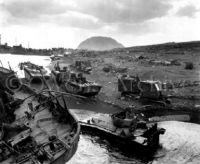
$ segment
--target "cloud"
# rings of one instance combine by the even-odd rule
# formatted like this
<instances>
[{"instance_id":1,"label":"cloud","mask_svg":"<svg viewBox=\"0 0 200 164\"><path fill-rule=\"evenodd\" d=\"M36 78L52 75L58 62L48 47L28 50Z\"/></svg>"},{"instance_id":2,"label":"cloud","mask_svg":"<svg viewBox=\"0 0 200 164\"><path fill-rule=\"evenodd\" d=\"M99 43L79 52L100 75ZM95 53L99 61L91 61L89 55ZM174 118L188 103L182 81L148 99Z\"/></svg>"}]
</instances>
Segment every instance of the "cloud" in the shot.
<instances>
[{"instance_id":1,"label":"cloud","mask_svg":"<svg viewBox=\"0 0 200 164\"><path fill-rule=\"evenodd\" d=\"M55 23L60 26L65 26L77 28L88 29L88 30L95 29L99 28L103 26L103 23L98 21L95 17L88 15L83 14L78 12L70 11L64 14L55 16L50 18L44 18L44 20L48 19L48 22L55 24Z\"/></svg>"},{"instance_id":2,"label":"cloud","mask_svg":"<svg viewBox=\"0 0 200 164\"><path fill-rule=\"evenodd\" d=\"M122 23L124 22L128 23L137 22L141 22L149 20L155 18L161 17L166 15L168 11L172 6L166 1L162 0L110 0L100 0L98 1L90 0L79 1L81 8L79 8L79 11L96 17L102 21L108 23Z\"/></svg>"},{"instance_id":3,"label":"cloud","mask_svg":"<svg viewBox=\"0 0 200 164\"><path fill-rule=\"evenodd\" d=\"M100 28L103 26L103 22L101 22L96 18L94 16L79 12L78 9L81 6L77 6L79 2L75 3L73 2L75 1L67 0L69 1L55 0L4 0L4 2L0 4L0 9L1 7L2 11L0 11L4 17L4 24L9 25L24 25L22 26L35 25L51 24L68 27L87 29L89 30L93 29Z\"/></svg>"},{"instance_id":4,"label":"cloud","mask_svg":"<svg viewBox=\"0 0 200 164\"><path fill-rule=\"evenodd\" d=\"M130 23L132 24L125 23L121 23L116 25L117 30L115 31L120 31L122 35L126 34L134 36L137 35L144 35L150 32L152 33L153 32L157 30L156 26L155 28L155 23L151 22L143 22L139 23Z\"/></svg>"},{"instance_id":5,"label":"cloud","mask_svg":"<svg viewBox=\"0 0 200 164\"><path fill-rule=\"evenodd\" d=\"M156 18L165 16L168 12L171 7L169 3L164 0L101 0L66 0L28 0L5 0L1 6L7 13L7 19L8 23L19 24L27 23L31 23L32 21L41 23L51 21L51 23L57 23L60 25L69 25L73 24L75 28L76 27L83 27L87 28L93 27L97 28L98 24L100 29L102 27L106 24L123 23L139 23L147 21ZM77 14L71 14L75 12ZM68 24L65 22L68 21Z\"/></svg>"},{"instance_id":6,"label":"cloud","mask_svg":"<svg viewBox=\"0 0 200 164\"><path fill-rule=\"evenodd\" d=\"M65 6L62 5L53 0L17 0L7 0L1 5L4 9L6 11L13 17L16 18L20 18L25 19L23 18L31 19L38 18L43 15L52 15L64 13L66 10Z\"/></svg>"},{"instance_id":7,"label":"cloud","mask_svg":"<svg viewBox=\"0 0 200 164\"><path fill-rule=\"evenodd\" d=\"M178 10L176 14L178 16L179 16L194 17L196 13L196 12L200 11L193 5L187 5L183 7Z\"/></svg>"}]
</instances>

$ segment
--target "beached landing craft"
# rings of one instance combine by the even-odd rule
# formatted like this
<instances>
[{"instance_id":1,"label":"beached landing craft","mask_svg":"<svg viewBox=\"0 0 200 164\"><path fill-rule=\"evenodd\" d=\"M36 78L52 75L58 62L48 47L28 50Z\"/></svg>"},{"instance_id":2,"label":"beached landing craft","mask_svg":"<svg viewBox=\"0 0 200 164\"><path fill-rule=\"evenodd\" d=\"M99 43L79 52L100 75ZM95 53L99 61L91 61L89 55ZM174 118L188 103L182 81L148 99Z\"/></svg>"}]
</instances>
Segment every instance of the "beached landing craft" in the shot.
<instances>
[{"instance_id":1,"label":"beached landing craft","mask_svg":"<svg viewBox=\"0 0 200 164\"><path fill-rule=\"evenodd\" d=\"M144 156L153 155L159 146L159 138L160 134L164 134L165 133L165 129L157 127L157 123L149 123L143 120L135 115L135 117L131 119L127 118L130 116L121 117L121 115L117 113L111 116L109 115L102 115L104 116L99 115L84 122L80 122L81 124L81 129L87 133L91 133L97 135L99 135L118 145L124 146L127 150L132 150L132 151L143 155Z\"/></svg>"},{"instance_id":2,"label":"beached landing craft","mask_svg":"<svg viewBox=\"0 0 200 164\"><path fill-rule=\"evenodd\" d=\"M20 70L24 70L24 74L26 79L30 81L34 80L33 79L37 80L41 80L42 79L42 75L43 76L48 79L49 77L47 70L45 70L43 66L39 66L30 62L22 62L24 63L19 63Z\"/></svg>"},{"instance_id":3,"label":"beached landing craft","mask_svg":"<svg viewBox=\"0 0 200 164\"><path fill-rule=\"evenodd\" d=\"M23 84L19 89L15 90L14 99L4 99L0 97L2 103L0 109L0 115L2 119L0 121L1 138L0 143L0 163L31 164L29 163L36 164L63 164L69 160L73 156L76 151L79 140L80 126L73 114L69 111L64 100L64 96L59 94L57 95L50 92L49 90L37 93L27 86ZM2 90L1 89L1 93L4 93L4 96L12 97ZM10 115L14 116L11 120L6 118ZM1 84L5 86L6 88L5 84ZM16 108L14 111L14 107Z\"/></svg>"},{"instance_id":4,"label":"beached landing craft","mask_svg":"<svg viewBox=\"0 0 200 164\"><path fill-rule=\"evenodd\" d=\"M54 55L56 54L50 56L51 61L54 61L59 60L64 57L62 56L64 55Z\"/></svg>"},{"instance_id":5,"label":"beached landing craft","mask_svg":"<svg viewBox=\"0 0 200 164\"><path fill-rule=\"evenodd\" d=\"M100 91L102 87L101 85L94 82L88 81L85 77L84 78L82 73L77 74L68 70L66 67L62 70L60 69L59 65L55 67L55 70L52 70L51 74L53 79L55 79L56 83L63 87L65 91L70 93L79 95L89 97L97 95Z\"/></svg>"}]
</instances>

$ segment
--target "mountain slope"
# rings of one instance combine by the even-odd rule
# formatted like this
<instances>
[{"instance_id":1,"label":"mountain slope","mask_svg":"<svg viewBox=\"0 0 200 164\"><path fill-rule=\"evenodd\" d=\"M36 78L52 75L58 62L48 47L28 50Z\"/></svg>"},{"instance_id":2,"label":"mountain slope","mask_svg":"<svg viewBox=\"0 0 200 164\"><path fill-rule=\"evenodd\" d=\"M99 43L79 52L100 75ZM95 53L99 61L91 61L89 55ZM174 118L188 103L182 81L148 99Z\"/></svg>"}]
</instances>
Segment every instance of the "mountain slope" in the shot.
<instances>
[{"instance_id":1,"label":"mountain slope","mask_svg":"<svg viewBox=\"0 0 200 164\"><path fill-rule=\"evenodd\" d=\"M116 48L123 48L124 46L112 38L108 37L96 36L98 37L92 37L85 40L79 44L78 49L95 50L100 50L98 51L105 50L110 50Z\"/></svg>"}]
</instances>

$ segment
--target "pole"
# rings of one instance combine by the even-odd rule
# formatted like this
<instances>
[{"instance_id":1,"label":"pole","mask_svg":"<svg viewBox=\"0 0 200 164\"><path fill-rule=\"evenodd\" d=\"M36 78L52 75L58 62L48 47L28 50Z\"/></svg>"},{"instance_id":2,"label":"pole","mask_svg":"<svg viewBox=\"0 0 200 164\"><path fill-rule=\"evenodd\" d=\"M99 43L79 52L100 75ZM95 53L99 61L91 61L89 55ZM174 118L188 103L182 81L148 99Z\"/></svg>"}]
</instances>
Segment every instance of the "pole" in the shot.
<instances>
[{"instance_id":1,"label":"pole","mask_svg":"<svg viewBox=\"0 0 200 164\"><path fill-rule=\"evenodd\" d=\"M2 61L0 59L1 66L3 67Z\"/></svg>"},{"instance_id":2,"label":"pole","mask_svg":"<svg viewBox=\"0 0 200 164\"><path fill-rule=\"evenodd\" d=\"M12 70L11 66L10 65L9 61L8 60L9 69Z\"/></svg>"},{"instance_id":3,"label":"pole","mask_svg":"<svg viewBox=\"0 0 200 164\"><path fill-rule=\"evenodd\" d=\"M54 95L50 92L51 90L51 89L48 84L44 76L40 67L35 67L38 68L42 76L43 81L46 86L48 90L49 96L52 97Z\"/></svg>"}]
</instances>

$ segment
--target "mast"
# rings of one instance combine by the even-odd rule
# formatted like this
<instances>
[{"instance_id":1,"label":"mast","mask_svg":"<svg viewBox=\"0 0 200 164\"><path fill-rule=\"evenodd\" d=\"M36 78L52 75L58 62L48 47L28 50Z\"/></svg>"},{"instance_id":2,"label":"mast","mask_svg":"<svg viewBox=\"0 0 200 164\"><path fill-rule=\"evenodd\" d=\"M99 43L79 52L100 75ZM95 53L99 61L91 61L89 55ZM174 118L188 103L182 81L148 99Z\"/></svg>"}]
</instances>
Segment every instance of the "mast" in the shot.
<instances>
[{"instance_id":1,"label":"mast","mask_svg":"<svg viewBox=\"0 0 200 164\"><path fill-rule=\"evenodd\" d=\"M11 65L10 67L10 62L8 60L9 69L12 70Z\"/></svg>"},{"instance_id":2,"label":"mast","mask_svg":"<svg viewBox=\"0 0 200 164\"><path fill-rule=\"evenodd\" d=\"M0 59L1 66L3 67L2 61Z\"/></svg>"}]
</instances>

